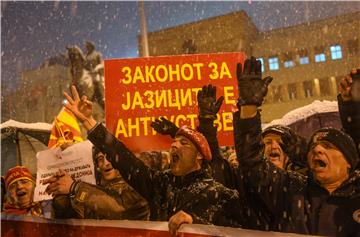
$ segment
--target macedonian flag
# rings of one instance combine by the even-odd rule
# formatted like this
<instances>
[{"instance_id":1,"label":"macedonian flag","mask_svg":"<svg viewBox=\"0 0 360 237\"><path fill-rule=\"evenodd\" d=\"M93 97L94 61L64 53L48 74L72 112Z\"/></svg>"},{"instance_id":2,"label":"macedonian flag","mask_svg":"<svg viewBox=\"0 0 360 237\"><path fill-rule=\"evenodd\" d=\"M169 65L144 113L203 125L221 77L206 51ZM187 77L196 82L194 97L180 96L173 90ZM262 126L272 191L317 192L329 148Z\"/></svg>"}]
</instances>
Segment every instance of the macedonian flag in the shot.
<instances>
[{"instance_id":1,"label":"macedonian flag","mask_svg":"<svg viewBox=\"0 0 360 237\"><path fill-rule=\"evenodd\" d=\"M62 109L54 121L48 145L49 148L53 148L61 146L62 144L71 142L75 143L83 141L81 134L80 128L76 118L71 111L63 107Z\"/></svg>"}]
</instances>

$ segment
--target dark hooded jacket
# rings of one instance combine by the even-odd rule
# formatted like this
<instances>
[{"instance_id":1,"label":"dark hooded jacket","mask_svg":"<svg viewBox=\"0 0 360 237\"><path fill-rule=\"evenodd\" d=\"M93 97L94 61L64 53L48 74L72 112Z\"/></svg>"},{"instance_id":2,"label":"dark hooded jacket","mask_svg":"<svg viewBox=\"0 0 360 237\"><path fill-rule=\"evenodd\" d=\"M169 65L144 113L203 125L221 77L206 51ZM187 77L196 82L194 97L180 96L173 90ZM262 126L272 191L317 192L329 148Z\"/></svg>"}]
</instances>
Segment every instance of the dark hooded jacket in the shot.
<instances>
[{"instance_id":1,"label":"dark hooded jacket","mask_svg":"<svg viewBox=\"0 0 360 237\"><path fill-rule=\"evenodd\" d=\"M358 236L360 232L359 216L360 208L360 171L353 172L347 180L331 194L317 183L311 176L308 177L295 172L281 170L265 159L262 151L261 126L260 116L259 112L255 118L247 119L240 119L239 113L234 113L234 129L235 143L237 155L240 160L240 168L245 175L246 180L255 190L274 216L277 230L287 232L293 232L307 234L338 236Z\"/></svg>"},{"instance_id":2,"label":"dark hooded jacket","mask_svg":"<svg viewBox=\"0 0 360 237\"><path fill-rule=\"evenodd\" d=\"M121 142L110 133L106 129L101 123L88 132L88 138L99 150L108 155L108 159L112 164L114 168L118 169L126 181L141 195L148 201L151 213L150 220L155 220L166 221L180 210L184 211L191 215L193 219L193 223L204 224L211 224L227 226L240 226L239 220L243 220L242 213L238 211L241 204L239 200L238 192L225 187L211 178L204 169L193 172L185 176L178 177L169 172L154 171L146 166Z\"/></svg>"}]
</instances>

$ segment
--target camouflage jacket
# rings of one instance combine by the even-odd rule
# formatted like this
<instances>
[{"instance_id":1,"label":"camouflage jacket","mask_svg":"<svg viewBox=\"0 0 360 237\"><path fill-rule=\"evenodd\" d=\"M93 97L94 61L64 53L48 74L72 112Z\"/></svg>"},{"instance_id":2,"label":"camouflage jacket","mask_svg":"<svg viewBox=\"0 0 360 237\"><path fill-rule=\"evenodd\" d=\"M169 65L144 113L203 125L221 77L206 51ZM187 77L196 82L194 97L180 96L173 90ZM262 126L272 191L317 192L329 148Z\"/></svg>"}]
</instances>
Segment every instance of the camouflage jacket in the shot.
<instances>
[{"instance_id":1,"label":"camouflage jacket","mask_svg":"<svg viewBox=\"0 0 360 237\"><path fill-rule=\"evenodd\" d=\"M110 181L102 181L101 187L83 182L81 182L76 185L74 195L68 196L60 196L54 199L54 204L55 216L58 218L71 218L94 219L116 219L120 220L124 219L131 220L149 220L150 212L149 207L145 199L138 194L135 190L126 183L119 173L118 177ZM63 208L67 206L67 207L71 206L71 209Z\"/></svg>"}]
</instances>

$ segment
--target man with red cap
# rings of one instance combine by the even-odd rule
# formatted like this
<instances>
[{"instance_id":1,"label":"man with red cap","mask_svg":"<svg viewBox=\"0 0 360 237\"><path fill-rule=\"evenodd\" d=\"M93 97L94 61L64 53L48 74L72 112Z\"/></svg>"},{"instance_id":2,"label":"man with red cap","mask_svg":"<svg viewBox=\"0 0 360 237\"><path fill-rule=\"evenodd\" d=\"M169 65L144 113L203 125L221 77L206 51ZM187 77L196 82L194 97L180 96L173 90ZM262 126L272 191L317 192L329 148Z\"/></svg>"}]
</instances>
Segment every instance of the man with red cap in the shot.
<instances>
[{"instance_id":1,"label":"man with red cap","mask_svg":"<svg viewBox=\"0 0 360 237\"><path fill-rule=\"evenodd\" d=\"M101 151L107 155L114 168L118 169L126 181L140 194L147 200L150 206L151 213L150 220L156 220L165 221L169 220L169 229L172 234L176 233L181 224L186 223L212 224L228 226L241 226L239 222L242 220L241 203L238 197L238 192L227 188L213 180L208 173L208 161L211 160L211 152L208 144L204 136L200 133L188 127L181 127L177 132L170 149L171 160L169 172L162 172L151 170L140 160L120 141L107 131L103 125L95 121L92 116L92 103L83 96L81 100L76 89L73 85L72 90L73 98L66 93L63 93L69 102L66 107L72 111L88 131L88 139Z\"/></svg>"},{"instance_id":2,"label":"man with red cap","mask_svg":"<svg viewBox=\"0 0 360 237\"><path fill-rule=\"evenodd\" d=\"M8 198L8 202L6 202L4 208L4 212L8 214L26 215L39 216L44 216L41 204L33 201L33 198L35 185L35 181L30 171L26 167L20 166L16 166L10 169L9 169L5 176L5 182Z\"/></svg>"}]
</instances>

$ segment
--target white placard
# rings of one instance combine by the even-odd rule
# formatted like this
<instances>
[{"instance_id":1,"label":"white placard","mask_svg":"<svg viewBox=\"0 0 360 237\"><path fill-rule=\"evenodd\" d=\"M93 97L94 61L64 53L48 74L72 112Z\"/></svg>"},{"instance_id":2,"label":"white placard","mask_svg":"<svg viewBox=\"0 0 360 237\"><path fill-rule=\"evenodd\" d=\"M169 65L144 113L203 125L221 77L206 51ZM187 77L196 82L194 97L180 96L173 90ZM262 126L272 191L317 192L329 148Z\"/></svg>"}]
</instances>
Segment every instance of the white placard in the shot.
<instances>
[{"instance_id":1,"label":"white placard","mask_svg":"<svg viewBox=\"0 0 360 237\"><path fill-rule=\"evenodd\" d=\"M45 192L47 185L42 185L43 181L49 178L55 174L59 169L62 169L69 173L75 180L80 180L88 183L95 184L96 182L95 180L94 165L92 157L92 143L88 141L84 141L73 145L63 151L59 148L54 148L42 151L37 153L37 174L36 185L34 193L34 201L50 200L53 197Z\"/></svg>"}]
</instances>

